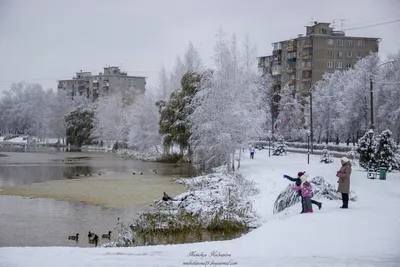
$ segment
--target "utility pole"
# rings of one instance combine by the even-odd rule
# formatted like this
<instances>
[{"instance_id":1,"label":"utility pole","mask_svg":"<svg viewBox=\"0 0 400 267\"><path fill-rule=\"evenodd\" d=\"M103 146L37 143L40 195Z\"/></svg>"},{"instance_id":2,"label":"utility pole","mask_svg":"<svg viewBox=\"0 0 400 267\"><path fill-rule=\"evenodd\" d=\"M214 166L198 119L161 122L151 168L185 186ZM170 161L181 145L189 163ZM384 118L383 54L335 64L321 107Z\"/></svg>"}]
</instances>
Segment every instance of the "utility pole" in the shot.
<instances>
[{"instance_id":1,"label":"utility pole","mask_svg":"<svg viewBox=\"0 0 400 267\"><path fill-rule=\"evenodd\" d=\"M371 105L370 109L371 115L370 113L371 119L370 117L371 121L371 129L374 130L374 108L373 91L373 81L371 76L370 79L370 107Z\"/></svg>"},{"instance_id":2,"label":"utility pole","mask_svg":"<svg viewBox=\"0 0 400 267\"><path fill-rule=\"evenodd\" d=\"M311 154L313 154L313 123L312 106L312 90L310 90L310 131L311 147Z\"/></svg>"}]
</instances>

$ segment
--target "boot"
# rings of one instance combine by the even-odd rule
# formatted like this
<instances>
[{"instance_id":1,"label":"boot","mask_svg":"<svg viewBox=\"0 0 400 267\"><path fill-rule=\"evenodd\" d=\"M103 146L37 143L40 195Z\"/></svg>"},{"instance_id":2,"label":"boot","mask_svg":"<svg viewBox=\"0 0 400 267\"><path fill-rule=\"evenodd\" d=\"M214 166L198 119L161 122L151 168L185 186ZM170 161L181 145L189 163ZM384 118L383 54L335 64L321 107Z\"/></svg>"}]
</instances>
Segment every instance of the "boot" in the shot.
<instances>
[{"instance_id":1,"label":"boot","mask_svg":"<svg viewBox=\"0 0 400 267\"><path fill-rule=\"evenodd\" d=\"M343 208L346 209L348 208L349 194L344 194L343 204Z\"/></svg>"},{"instance_id":2,"label":"boot","mask_svg":"<svg viewBox=\"0 0 400 267\"><path fill-rule=\"evenodd\" d=\"M322 207L322 203L319 203L318 205L319 209L320 211Z\"/></svg>"}]
</instances>

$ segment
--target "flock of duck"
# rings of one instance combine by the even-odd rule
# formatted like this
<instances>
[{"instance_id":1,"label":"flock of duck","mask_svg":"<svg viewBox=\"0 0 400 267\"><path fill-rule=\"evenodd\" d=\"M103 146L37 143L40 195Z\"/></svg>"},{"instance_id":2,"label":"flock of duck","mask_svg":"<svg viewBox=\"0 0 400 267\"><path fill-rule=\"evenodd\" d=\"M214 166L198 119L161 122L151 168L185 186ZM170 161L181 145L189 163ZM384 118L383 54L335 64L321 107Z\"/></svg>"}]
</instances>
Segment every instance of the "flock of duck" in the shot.
<instances>
[{"instance_id":1,"label":"flock of duck","mask_svg":"<svg viewBox=\"0 0 400 267\"><path fill-rule=\"evenodd\" d=\"M88 243L90 244L94 244L97 248L99 238L97 234L93 233L90 231L89 230L88 237ZM77 234L74 236L70 236L69 235L68 240L73 240L77 242L79 241L79 233L75 233ZM108 234L103 234L102 237L104 239L111 239L111 231L109 231Z\"/></svg>"},{"instance_id":2,"label":"flock of duck","mask_svg":"<svg viewBox=\"0 0 400 267\"><path fill-rule=\"evenodd\" d=\"M88 236L88 241L90 244L94 244L97 248L99 238L98 235L89 231ZM79 241L79 233L75 233L77 234L74 236L70 236L69 235L68 240L73 240L77 242ZM102 237L104 239L111 239L111 232L110 230L108 234L103 234ZM165 201L170 200L174 200L171 198L164 192L164 195L163 200ZM76 174L76 176L90 176L94 175L90 173L88 174ZM157 174L157 172L155 169L151 171L155 174ZM142 171L141 173L140 171L140 175L143 175ZM133 176L134 175L137 173L133 172ZM101 175L99 172L98 175Z\"/></svg>"},{"instance_id":3,"label":"flock of duck","mask_svg":"<svg viewBox=\"0 0 400 267\"><path fill-rule=\"evenodd\" d=\"M76 174L76 176L88 176L97 175L95 174L89 173L84 173L86 174ZM156 170L152 170L153 173L156 174L157 174L157 171ZM139 173L138 174L143 175L143 172L141 172ZM132 172L134 173L131 174L135 175L138 173ZM96 174L98 175L99 175L100 177L101 173Z\"/></svg>"},{"instance_id":4,"label":"flock of duck","mask_svg":"<svg viewBox=\"0 0 400 267\"><path fill-rule=\"evenodd\" d=\"M152 171L154 174L157 174L157 172L154 168ZM143 175L143 172L138 173L141 175ZM132 174L134 175L137 173L133 172Z\"/></svg>"}]
</instances>

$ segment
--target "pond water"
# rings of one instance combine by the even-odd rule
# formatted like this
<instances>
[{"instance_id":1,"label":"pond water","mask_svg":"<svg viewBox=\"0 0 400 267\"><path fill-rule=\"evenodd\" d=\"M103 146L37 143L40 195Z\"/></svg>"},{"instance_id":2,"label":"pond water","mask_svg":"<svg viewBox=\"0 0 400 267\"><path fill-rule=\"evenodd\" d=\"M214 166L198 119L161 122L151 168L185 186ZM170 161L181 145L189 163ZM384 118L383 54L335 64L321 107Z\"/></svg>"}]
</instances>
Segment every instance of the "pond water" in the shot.
<instances>
[{"instance_id":1,"label":"pond water","mask_svg":"<svg viewBox=\"0 0 400 267\"><path fill-rule=\"evenodd\" d=\"M55 148L47 149L0 147L0 246L94 246L87 242L87 235L90 230L100 236L113 230L118 218L128 221L141 212L151 210L150 204L165 191L172 195L184 192L185 188L181 185L173 183L173 178L180 177L190 177L193 173L193 168L186 164L173 164L120 159L115 157L110 153L68 152L59 151ZM74 235L80 233L79 242L68 240L68 236ZM113 232L111 240L116 236ZM101 244L108 240L100 240Z\"/></svg>"}]
</instances>

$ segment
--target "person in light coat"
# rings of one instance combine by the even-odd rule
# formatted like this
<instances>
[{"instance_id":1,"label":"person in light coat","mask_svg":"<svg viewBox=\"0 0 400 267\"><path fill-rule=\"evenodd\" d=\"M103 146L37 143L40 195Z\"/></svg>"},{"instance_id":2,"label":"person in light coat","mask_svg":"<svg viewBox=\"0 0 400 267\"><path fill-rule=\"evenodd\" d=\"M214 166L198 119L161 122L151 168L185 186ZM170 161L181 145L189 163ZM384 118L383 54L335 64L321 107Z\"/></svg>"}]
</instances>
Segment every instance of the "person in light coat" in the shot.
<instances>
[{"instance_id":1,"label":"person in light coat","mask_svg":"<svg viewBox=\"0 0 400 267\"><path fill-rule=\"evenodd\" d=\"M340 169L337 173L336 176L339 178L338 183L338 190L342 195L342 199L343 205L339 208L347 209L348 207L350 188L350 178L352 170L351 164L350 160L346 157L342 157L341 159L341 163L342 165Z\"/></svg>"}]
</instances>

